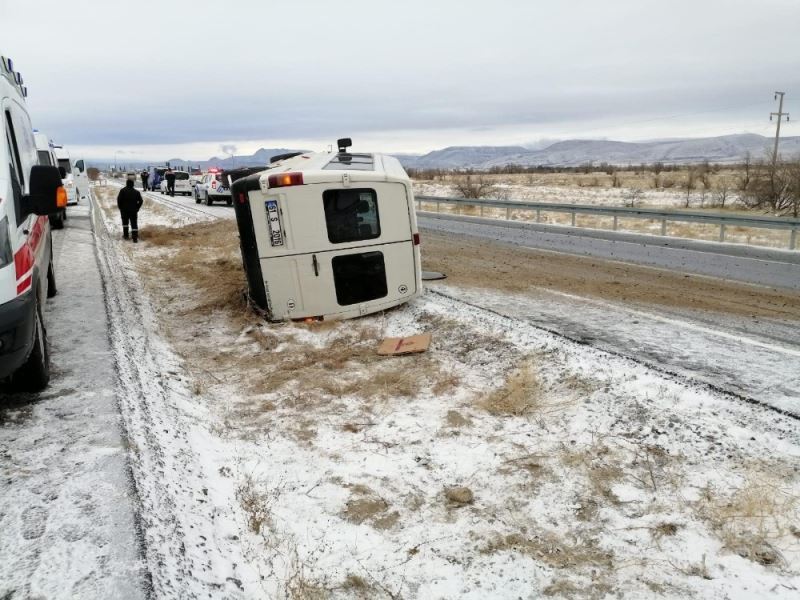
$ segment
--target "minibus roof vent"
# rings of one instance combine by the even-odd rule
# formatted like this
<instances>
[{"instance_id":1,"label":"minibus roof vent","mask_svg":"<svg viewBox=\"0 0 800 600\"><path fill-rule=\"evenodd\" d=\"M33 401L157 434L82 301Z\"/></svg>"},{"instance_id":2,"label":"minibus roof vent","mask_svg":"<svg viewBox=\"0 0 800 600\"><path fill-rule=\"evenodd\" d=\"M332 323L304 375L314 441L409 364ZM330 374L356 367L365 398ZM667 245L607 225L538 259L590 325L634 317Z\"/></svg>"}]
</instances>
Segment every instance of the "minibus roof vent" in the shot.
<instances>
[{"instance_id":1,"label":"minibus roof vent","mask_svg":"<svg viewBox=\"0 0 800 600\"><path fill-rule=\"evenodd\" d=\"M303 152L291 152L289 153L279 154L271 157L269 160L270 164L283 160L285 160L303 154Z\"/></svg>"},{"instance_id":2,"label":"minibus roof vent","mask_svg":"<svg viewBox=\"0 0 800 600\"><path fill-rule=\"evenodd\" d=\"M339 153L333 157L323 169L326 170L359 170L370 171L374 170L374 159L372 154L361 154Z\"/></svg>"}]
</instances>

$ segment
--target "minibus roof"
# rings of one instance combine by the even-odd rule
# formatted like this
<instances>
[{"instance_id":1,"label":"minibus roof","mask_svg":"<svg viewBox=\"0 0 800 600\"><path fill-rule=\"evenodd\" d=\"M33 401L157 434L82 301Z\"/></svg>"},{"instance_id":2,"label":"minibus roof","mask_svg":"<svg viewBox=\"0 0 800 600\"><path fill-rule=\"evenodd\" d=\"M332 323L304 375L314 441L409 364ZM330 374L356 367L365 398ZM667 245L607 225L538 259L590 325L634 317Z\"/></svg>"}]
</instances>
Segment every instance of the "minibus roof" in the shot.
<instances>
[{"instance_id":1,"label":"minibus roof","mask_svg":"<svg viewBox=\"0 0 800 600\"><path fill-rule=\"evenodd\" d=\"M399 161L392 156L381 154L355 153L342 153L324 152L322 153L305 153L273 163L261 175L262 179L278 173L293 172L303 172L304 180L310 183L319 183L331 181L340 181L346 172L354 181L395 181L408 182L409 178Z\"/></svg>"}]
</instances>

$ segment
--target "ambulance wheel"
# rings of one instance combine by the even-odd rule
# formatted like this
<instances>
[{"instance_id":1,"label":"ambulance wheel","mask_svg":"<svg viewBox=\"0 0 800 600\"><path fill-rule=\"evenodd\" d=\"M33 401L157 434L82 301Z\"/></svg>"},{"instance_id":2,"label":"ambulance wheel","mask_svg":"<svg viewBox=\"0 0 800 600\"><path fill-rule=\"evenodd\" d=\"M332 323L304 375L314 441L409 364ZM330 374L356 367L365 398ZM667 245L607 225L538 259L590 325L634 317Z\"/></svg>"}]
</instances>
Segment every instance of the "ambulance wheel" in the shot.
<instances>
[{"instance_id":1,"label":"ambulance wheel","mask_svg":"<svg viewBox=\"0 0 800 600\"><path fill-rule=\"evenodd\" d=\"M164 195L165 192L162 190L160 190L161 195Z\"/></svg>"},{"instance_id":2,"label":"ambulance wheel","mask_svg":"<svg viewBox=\"0 0 800 600\"><path fill-rule=\"evenodd\" d=\"M49 382L50 374L49 351L47 338L41 315L41 311L38 301L35 310L34 335L33 348L27 360L14 374L12 378L13 386L21 391L34 392L40 391L46 387Z\"/></svg>"},{"instance_id":3,"label":"ambulance wheel","mask_svg":"<svg viewBox=\"0 0 800 600\"><path fill-rule=\"evenodd\" d=\"M201 201L199 195L195 189L194 196L194 197L196 204L200 204Z\"/></svg>"},{"instance_id":4,"label":"ambulance wheel","mask_svg":"<svg viewBox=\"0 0 800 600\"><path fill-rule=\"evenodd\" d=\"M51 298L57 295L58 291L57 286L52 260L51 259L48 269L47 277L48 287L47 297Z\"/></svg>"},{"instance_id":5,"label":"ambulance wheel","mask_svg":"<svg viewBox=\"0 0 800 600\"><path fill-rule=\"evenodd\" d=\"M205 204L208 206L212 206L213 202L209 194L206 193L205 200Z\"/></svg>"},{"instance_id":6,"label":"ambulance wheel","mask_svg":"<svg viewBox=\"0 0 800 600\"><path fill-rule=\"evenodd\" d=\"M65 207L62 212L62 217L65 222L67 219L67 210Z\"/></svg>"},{"instance_id":7,"label":"ambulance wheel","mask_svg":"<svg viewBox=\"0 0 800 600\"><path fill-rule=\"evenodd\" d=\"M232 198L230 198L226 200L226 202L228 206L232 206L233 203Z\"/></svg>"}]
</instances>

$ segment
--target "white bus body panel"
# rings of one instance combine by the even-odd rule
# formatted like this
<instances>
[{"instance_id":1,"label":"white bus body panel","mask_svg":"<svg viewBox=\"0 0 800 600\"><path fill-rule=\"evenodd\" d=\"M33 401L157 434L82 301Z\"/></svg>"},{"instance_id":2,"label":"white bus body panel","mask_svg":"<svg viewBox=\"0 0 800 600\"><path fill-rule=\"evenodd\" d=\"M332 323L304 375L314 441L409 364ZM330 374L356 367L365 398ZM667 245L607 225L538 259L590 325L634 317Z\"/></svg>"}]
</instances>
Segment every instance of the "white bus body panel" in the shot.
<instances>
[{"instance_id":1,"label":"white bus body panel","mask_svg":"<svg viewBox=\"0 0 800 600\"><path fill-rule=\"evenodd\" d=\"M380 311L407 302L422 293L420 252L415 242L417 228L411 184L401 167L398 172L387 174L384 169L377 171L346 172L313 170L304 172L304 185L274 188L268 188L268 176L276 171L262 174L260 191L251 191L248 197L271 320L316 318L331 319L351 318ZM327 190L374 191L377 202L377 218L379 236L334 244L329 236L323 198ZM382 296L362 302L340 304L334 272L335 261L340 265L348 261L336 258L360 254L378 264L382 255L386 289ZM267 204L277 202L280 235L274 240ZM375 155L376 165L381 168L386 157ZM300 171L287 165L286 171ZM375 222L364 224L375 228Z\"/></svg>"}]
</instances>

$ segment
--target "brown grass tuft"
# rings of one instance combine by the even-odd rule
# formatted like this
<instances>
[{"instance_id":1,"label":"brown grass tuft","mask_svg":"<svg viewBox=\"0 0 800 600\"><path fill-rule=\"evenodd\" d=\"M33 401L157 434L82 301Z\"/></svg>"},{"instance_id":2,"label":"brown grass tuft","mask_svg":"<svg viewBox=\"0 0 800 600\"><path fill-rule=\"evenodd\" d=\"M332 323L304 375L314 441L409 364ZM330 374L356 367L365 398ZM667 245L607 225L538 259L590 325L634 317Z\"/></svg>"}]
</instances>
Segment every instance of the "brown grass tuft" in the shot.
<instances>
[{"instance_id":1,"label":"brown grass tuft","mask_svg":"<svg viewBox=\"0 0 800 600\"><path fill-rule=\"evenodd\" d=\"M480 405L491 414L501 416L519 416L538 412L543 406L543 387L531 365L526 365L511 375L503 386L481 401Z\"/></svg>"}]
</instances>

